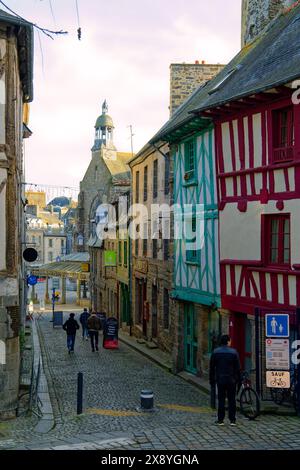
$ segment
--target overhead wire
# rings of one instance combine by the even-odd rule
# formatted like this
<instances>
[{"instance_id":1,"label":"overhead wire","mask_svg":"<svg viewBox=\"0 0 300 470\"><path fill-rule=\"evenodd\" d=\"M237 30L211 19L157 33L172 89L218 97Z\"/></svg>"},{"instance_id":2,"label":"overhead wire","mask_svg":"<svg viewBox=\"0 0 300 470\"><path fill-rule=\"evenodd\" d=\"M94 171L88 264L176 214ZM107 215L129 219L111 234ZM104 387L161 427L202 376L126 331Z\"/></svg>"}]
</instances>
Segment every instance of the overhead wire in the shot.
<instances>
[{"instance_id":1,"label":"overhead wire","mask_svg":"<svg viewBox=\"0 0 300 470\"><path fill-rule=\"evenodd\" d=\"M75 0L75 3L77 18L78 27L77 32L78 36L78 40L81 40L81 33L80 18L79 11L78 0Z\"/></svg>"},{"instance_id":2,"label":"overhead wire","mask_svg":"<svg viewBox=\"0 0 300 470\"><path fill-rule=\"evenodd\" d=\"M18 18L42 32L47 36L52 39L54 39L52 35L57 35L68 34L68 32L63 30L57 31L53 31L46 28L41 27L35 23L32 22L27 20L13 10L9 7L1 0L0 0L0 4L7 10L11 13Z\"/></svg>"}]
</instances>

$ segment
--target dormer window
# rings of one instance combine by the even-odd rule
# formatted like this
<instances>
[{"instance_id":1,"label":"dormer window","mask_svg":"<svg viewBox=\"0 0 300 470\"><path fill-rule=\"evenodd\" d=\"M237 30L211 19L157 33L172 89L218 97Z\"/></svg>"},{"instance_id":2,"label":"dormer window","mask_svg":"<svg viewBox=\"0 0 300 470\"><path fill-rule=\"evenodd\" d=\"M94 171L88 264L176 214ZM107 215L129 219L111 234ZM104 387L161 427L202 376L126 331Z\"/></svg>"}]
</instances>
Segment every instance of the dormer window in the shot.
<instances>
[{"instance_id":1,"label":"dormer window","mask_svg":"<svg viewBox=\"0 0 300 470\"><path fill-rule=\"evenodd\" d=\"M221 87L221 86L225 84L229 79L237 70L241 68L241 65L237 65L237 66L230 70L226 75L219 79L213 87L208 93L210 95L218 91Z\"/></svg>"}]
</instances>

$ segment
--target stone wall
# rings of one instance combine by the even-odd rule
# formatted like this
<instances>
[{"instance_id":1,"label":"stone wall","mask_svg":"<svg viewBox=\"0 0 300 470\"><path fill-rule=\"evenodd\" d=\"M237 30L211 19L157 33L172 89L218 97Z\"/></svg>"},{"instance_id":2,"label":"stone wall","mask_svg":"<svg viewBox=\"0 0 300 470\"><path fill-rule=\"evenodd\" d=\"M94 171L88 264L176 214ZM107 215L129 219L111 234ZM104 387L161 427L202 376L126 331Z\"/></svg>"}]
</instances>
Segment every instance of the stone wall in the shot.
<instances>
[{"instance_id":1,"label":"stone wall","mask_svg":"<svg viewBox=\"0 0 300 470\"><path fill-rule=\"evenodd\" d=\"M224 65L218 64L209 64L201 63L189 64L184 63L180 64L171 64L170 67L170 117L174 113L179 106L201 85L215 77L224 67Z\"/></svg>"},{"instance_id":2,"label":"stone wall","mask_svg":"<svg viewBox=\"0 0 300 470\"><path fill-rule=\"evenodd\" d=\"M23 164L22 141L23 105L23 96L19 73L19 63L17 43L14 31L9 29L4 33L0 26L0 45L2 62L1 67L1 79L5 81L1 84L0 122L2 123L0 135L0 168L5 169L1 173L2 182L1 189L1 198L0 241L2 248L0 252L2 260L0 264L0 340L5 346L5 364L0 364L0 417L7 417L14 416L17 405L18 393L20 358L19 335L23 315L22 306L24 292L22 255L24 231L24 209L22 205L22 178ZM5 247L5 252L3 257L3 243Z\"/></svg>"},{"instance_id":3,"label":"stone wall","mask_svg":"<svg viewBox=\"0 0 300 470\"><path fill-rule=\"evenodd\" d=\"M256 36L260 34L263 30L276 16L283 9L292 5L296 0L243 0L242 5L242 39L241 37L242 47L253 40Z\"/></svg>"}]
</instances>

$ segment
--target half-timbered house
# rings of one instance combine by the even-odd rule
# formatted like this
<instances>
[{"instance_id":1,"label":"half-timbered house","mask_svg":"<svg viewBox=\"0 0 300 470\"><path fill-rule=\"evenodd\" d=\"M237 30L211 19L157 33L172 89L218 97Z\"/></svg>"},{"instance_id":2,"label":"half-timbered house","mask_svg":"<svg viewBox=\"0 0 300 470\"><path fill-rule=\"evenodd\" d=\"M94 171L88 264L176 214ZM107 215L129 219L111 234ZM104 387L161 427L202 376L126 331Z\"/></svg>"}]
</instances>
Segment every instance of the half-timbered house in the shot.
<instances>
[{"instance_id":1,"label":"half-timbered house","mask_svg":"<svg viewBox=\"0 0 300 470\"><path fill-rule=\"evenodd\" d=\"M299 237L300 189L300 113L298 83L300 75L300 7L298 1L293 7L282 11L259 36L245 46L217 77L198 89L177 111L172 118L152 140L163 139L170 142L175 166L174 203L202 201L204 205L204 219L208 221L212 217L214 221L205 223L204 240L200 255L194 251L192 260L184 248L185 240L175 243L174 296L183 307L181 321L184 326L179 344L185 352L185 365L189 370L187 356L194 350L193 372L205 370L205 354L210 353L207 341L215 330L206 323L202 305L207 305L213 312L218 303L218 269L215 262L220 255L221 308L219 332L230 332L235 347L239 350L243 367L250 368L254 365L255 353L254 313L281 310L291 313L292 331L295 321L295 310L300 300L300 241ZM202 335L195 335L190 322L196 318L200 322ZM188 315L189 305L197 302L200 309L197 316ZM214 205L216 193L218 198L219 217ZM214 135L214 145L210 144L209 134ZM214 177L218 185L215 193ZM213 242L213 232L218 241ZM208 284L209 277L215 281ZM194 175L190 181L189 172Z\"/></svg>"}]
</instances>

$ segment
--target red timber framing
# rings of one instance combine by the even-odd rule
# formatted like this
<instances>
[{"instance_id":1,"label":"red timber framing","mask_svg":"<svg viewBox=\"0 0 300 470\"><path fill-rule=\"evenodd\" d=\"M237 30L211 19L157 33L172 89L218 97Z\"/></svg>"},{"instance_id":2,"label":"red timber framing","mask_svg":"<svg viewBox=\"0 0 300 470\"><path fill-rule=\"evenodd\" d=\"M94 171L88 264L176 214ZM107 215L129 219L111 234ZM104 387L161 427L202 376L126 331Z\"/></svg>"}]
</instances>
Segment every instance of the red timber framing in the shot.
<instances>
[{"instance_id":1,"label":"red timber framing","mask_svg":"<svg viewBox=\"0 0 300 470\"><path fill-rule=\"evenodd\" d=\"M263 263L246 260L241 261L223 260L221 263L221 279L222 307L230 310L253 314L255 309L258 305L262 308L282 308L286 310L295 311L296 306L300 304L300 270L286 269L268 267L264 267Z\"/></svg>"},{"instance_id":2,"label":"red timber framing","mask_svg":"<svg viewBox=\"0 0 300 470\"><path fill-rule=\"evenodd\" d=\"M283 125L274 118L280 109L290 109L294 115L288 116L289 122L293 123L295 129L300 129L300 106L292 105L291 97L265 93L261 96L219 108L211 113L220 113L214 115L216 130L216 151L220 204L220 208L229 202L252 201L259 201L266 204L269 200L286 200L300 197L300 132L294 132L293 139L290 135L287 140L289 144L286 157L282 148L278 148L278 137L279 127ZM266 94L273 98L273 102L267 101ZM278 158L279 150L284 157ZM205 115L211 114L207 111Z\"/></svg>"},{"instance_id":3,"label":"red timber framing","mask_svg":"<svg viewBox=\"0 0 300 470\"><path fill-rule=\"evenodd\" d=\"M291 96L292 92L289 88L283 87L274 93L264 93L230 103L205 112L205 116L211 115L215 121L217 181L218 185L219 207L221 211L230 203L237 203L233 210L239 210L247 213L249 201L256 201L260 204L266 204L270 201L276 201L278 210L283 211L285 200L298 199L300 204L300 106L292 105ZM291 236L286 228L282 230L284 220L288 220L290 216L278 211L279 226L278 233L278 262L271 262L272 243L268 242L275 229L270 229L271 218L263 214L261 222L261 248L256 251L260 254L257 260L243 260L221 259L220 265L222 307L237 313L254 314L255 307L270 309L277 308L292 312L300 305L300 265L291 265L287 258L291 253L285 254L283 239ZM287 117L280 115L281 111L287 110ZM281 130L283 137L277 136ZM290 131L293 125L294 131Z\"/></svg>"}]
</instances>

